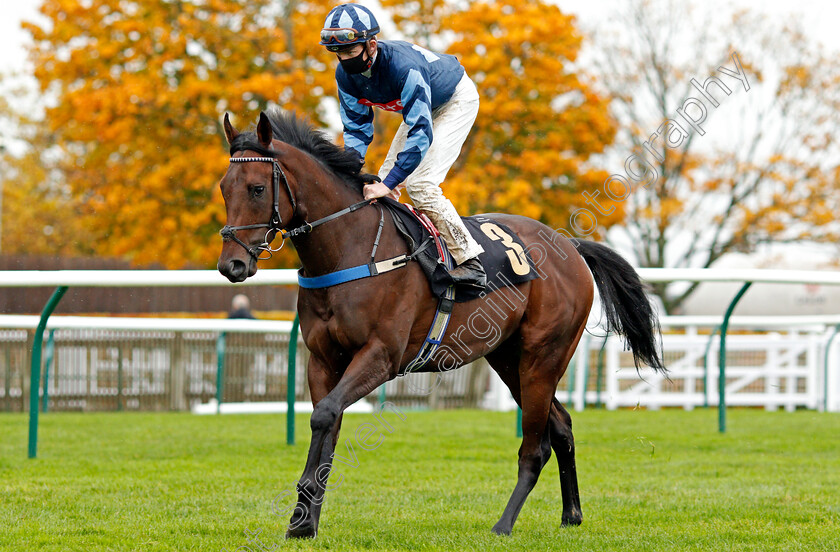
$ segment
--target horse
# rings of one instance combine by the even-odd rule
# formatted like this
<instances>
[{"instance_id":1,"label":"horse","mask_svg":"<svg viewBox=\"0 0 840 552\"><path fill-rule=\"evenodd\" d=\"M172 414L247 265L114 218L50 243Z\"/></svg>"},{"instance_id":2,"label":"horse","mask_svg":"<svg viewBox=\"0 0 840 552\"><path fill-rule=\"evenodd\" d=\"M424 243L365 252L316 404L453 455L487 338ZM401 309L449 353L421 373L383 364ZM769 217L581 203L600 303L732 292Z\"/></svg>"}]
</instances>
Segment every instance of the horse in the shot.
<instances>
[{"instance_id":1,"label":"horse","mask_svg":"<svg viewBox=\"0 0 840 552\"><path fill-rule=\"evenodd\" d=\"M458 352L457 367L485 356L522 409L522 440L518 455L518 476L510 498L492 532L509 536L524 503L554 450L559 467L562 502L561 526L578 525L582 522L571 417L554 395L585 328L597 284L608 329L624 336L638 369L643 363L665 374L658 350L659 323L637 273L621 256L602 244L566 237L534 219L506 214L481 215L514 231L529 250L516 252L520 259L527 259L540 276L522 284L492 289L483 297L453 304L449 329L440 346ZM257 260L268 257L290 238L299 257L302 276L315 277L407 253L407 246L390 217L383 217L375 202L363 200L364 174L357 154L336 145L304 119L277 111L261 112L255 129L239 132L224 115L223 128L230 147L230 163L219 184L227 212L218 270L232 282L240 282L257 273ZM313 407L310 422L312 434L304 470L296 488L298 497L286 534L287 538L309 538L317 536L320 513L344 410L388 381L398 377L423 344L439 303L418 263L407 262L398 268L333 286L299 290L297 306L303 339L311 355L306 369ZM449 363L431 362L420 371L437 372L454 367ZM282 239L277 249L271 245L278 236Z\"/></svg>"}]
</instances>

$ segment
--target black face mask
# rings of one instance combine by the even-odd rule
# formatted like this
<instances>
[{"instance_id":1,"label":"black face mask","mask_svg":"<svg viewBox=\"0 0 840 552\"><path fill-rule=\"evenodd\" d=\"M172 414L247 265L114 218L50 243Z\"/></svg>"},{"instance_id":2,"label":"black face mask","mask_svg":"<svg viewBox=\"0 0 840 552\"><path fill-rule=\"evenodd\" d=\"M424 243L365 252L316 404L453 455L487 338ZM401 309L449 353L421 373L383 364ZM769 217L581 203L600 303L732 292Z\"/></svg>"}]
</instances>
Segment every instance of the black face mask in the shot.
<instances>
[{"instance_id":1,"label":"black face mask","mask_svg":"<svg viewBox=\"0 0 840 552\"><path fill-rule=\"evenodd\" d=\"M364 58L367 48L363 48L359 55L348 59L339 59L341 66L346 73L351 74L359 74L368 70L372 64L372 57Z\"/></svg>"}]
</instances>

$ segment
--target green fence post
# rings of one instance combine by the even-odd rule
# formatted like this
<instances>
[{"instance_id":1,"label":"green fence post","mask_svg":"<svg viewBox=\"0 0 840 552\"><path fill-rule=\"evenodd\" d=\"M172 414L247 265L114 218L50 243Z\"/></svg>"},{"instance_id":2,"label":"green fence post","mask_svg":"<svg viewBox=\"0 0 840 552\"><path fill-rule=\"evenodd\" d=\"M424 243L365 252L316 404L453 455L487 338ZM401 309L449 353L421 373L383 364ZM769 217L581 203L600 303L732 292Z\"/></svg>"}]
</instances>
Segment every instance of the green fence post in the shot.
<instances>
[{"instance_id":1,"label":"green fence post","mask_svg":"<svg viewBox=\"0 0 840 552\"><path fill-rule=\"evenodd\" d=\"M42 412L48 413L49 387L49 373L54 360L54 352L55 348L54 341L54 336L55 330L50 330L49 335L45 349L45 363L42 403Z\"/></svg>"},{"instance_id":2,"label":"green fence post","mask_svg":"<svg viewBox=\"0 0 840 552\"><path fill-rule=\"evenodd\" d=\"M519 438L523 437L522 422L522 409L519 407L517 407L516 426L516 436Z\"/></svg>"},{"instance_id":3,"label":"green fence post","mask_svg":"<svg viewBox=\"0 0 840 552\"><path fill-rule=\"evenodd\" d=\"M217 359L216 390L217 414L220 414L221 405L223 400L224 376L224 362L226 350L226 336L225 332L221 332L218 337L216 345Z\"/></svg>"},{"instance_id":4,"label":"green fence post","mask_svg":"<svg viewBox=\"0 0 840 552\"><path fill-rule=\"evenodd\" d=\"M123 410L123 369L124 355L122 342L120 344L118 350L117 380L117 410L118 412Z\"/></svg>"},{"instance_id":5,"label":"green fence post","mask_svg":"<svg viewBox=\"0 0 840 552\"><path fill-rule=\"evenodd\" d=\"M380 387L379 391L378 402L379 406L381 407L386 401L387 396L386 393L386 383L383 383Z\"/></svg>"},{"instance_id":6,"label":"green fence post","mask_svg":"<svg viewBox=\"0 0 840 552\"><path fill-rule=\"evenodd\" d=\"M31 357L30 390L29 430L28 451L28 458L37 458L37 443L39 403L41 360L43 336L48 319L67 290L68 286L59 286L53 293L42 311L39 323L35 332Z\"/></svg>"},{"instance_id":7,"label":"green fence post","mask_svg":"<svg viewBox=\"0 0 840 552\"><path fill-rule=\"evenodd\" d=\"M5 372L4 385L5 411L11 412L10 390L11 388L11 354L10 347L5 347L5 364L6 368Z\"/></svg>"},{"instance_id":8,"label":"green fence post","mask_svg":"<svg viewBox=\"0 0 840 552\"><path fill-rule=\"evenodd\" d=\"M297 340L299 325L299 316L296 314L290 334L288 353L287 384L287 445L295 445L295 401Z\"/></svg>"},{"instance_id":9,"label":"green fence post","mask_svg":"<svg viewBox=\"0 0 840 552\"><path fill-rule=\"evenodd\" d=\"M726 312L720 328L719 372L718 380L719 390L719 403L718 407L719 421L719 433L725 433L726 429L726 413L725 390L726 376L725 378L726 356L726 343L725 343L729 320L737 304L753 282L745 282L730 304Z\"/></svg>"}]
</instances>

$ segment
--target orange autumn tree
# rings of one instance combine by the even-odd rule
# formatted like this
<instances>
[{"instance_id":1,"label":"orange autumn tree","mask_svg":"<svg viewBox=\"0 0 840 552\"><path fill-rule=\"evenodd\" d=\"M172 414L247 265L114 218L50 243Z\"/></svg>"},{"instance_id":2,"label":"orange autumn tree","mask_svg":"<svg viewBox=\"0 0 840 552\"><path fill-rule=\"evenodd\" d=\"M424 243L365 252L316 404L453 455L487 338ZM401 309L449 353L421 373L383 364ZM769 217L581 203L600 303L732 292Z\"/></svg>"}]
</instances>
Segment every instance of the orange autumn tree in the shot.
<instances>
[{"instance_id":1,"label":"orange autumn tree","mask_svg":"<svg viewBox=\"0 0 840 552\"><path fill-rule=\"evenodd\" d=\"M55 99L35 133L52 144L54 152L43 171L59 172L73 199L74 212L87 231L84 235L93 254L127 258L138 264L159 263L169 267L214 265L220 246L219 229L224 221L224 208L216 186L227 166L226 149L219 117L228 110L239 128L247 126L270 101L306 114L319 123L318 108L324 95L334 95L333 69L325 52L317 44L317 32L334 1L258 0L44 0L41 10L45 25L24 24L33 37L31 57L42 93Z\"/></svg>"},{"instance_id":2,"label":"orange autumn tree","mask_svg":"<svg viewBox=\"0 0 840 552\"><path fill-rule=\"evenodd\" d=\"M576 28L574 16L564 15L555 5L540 1L515 0L506 2L487 0L460 6L435 0L408 3L403 0L383 0L382 4L395 12L394 19L409 40L456 55L478 87L481 98L481 108L473 130L443 188L462 215L493 211L509 212L536 218L556 228L567 228L572 210L584 206L579 195L581 191L600 186L609 174L591 165L589 157L603 151L615 135L615 124L608 114L608 99L596 94L575 65L582 39ZM598 219L599 226L606 228L621 217L622 210L620 205L609 214Z\"/></svg>"}]
</instances>

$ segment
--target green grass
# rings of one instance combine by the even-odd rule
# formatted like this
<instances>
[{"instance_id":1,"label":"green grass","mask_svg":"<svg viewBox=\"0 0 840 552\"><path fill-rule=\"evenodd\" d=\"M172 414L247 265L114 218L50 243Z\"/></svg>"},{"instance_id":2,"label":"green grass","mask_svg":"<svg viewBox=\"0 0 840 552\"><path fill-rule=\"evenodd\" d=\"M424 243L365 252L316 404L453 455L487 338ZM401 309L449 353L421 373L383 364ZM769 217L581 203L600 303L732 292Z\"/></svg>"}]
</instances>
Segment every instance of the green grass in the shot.
<instances>
[{"instance_id":1,"label":"green grass","mask_svg":"<svg viewBox=\"0 0 840 552\"><path fill-rule=\"evenodd\" d=\"M249 544L244 531L259 532L262 543L292 550L419 550L718 551L840 551L840 415L733 410L729 414L727 435L717 434L716 411L589 411L574 414L584 525L560 528L561 501L556 461L552 459L522 511L511 538L489 533L502 511L515 482L518 441L514 436L514 415L474 411L406 412L406 421L392 420L394 432L385 436L378 450L360 449L353 435L359 425L373 420L370 415L346 415L341 446L350 438L357 456L358 467L340 466L341 486L328 492L317 540L284 542L286 520L271 513L271 499L293 485L302 470L308 442L308 418L298 418L298 445L286 447L283 415L198 417L187 414L43 414L38 460L26 460L27 417L0 414L0 550L31 551L141 551L234 550Z\"/></svg>"}]
</instances>

